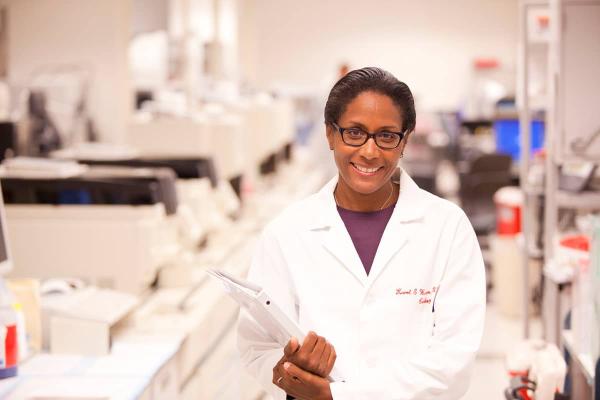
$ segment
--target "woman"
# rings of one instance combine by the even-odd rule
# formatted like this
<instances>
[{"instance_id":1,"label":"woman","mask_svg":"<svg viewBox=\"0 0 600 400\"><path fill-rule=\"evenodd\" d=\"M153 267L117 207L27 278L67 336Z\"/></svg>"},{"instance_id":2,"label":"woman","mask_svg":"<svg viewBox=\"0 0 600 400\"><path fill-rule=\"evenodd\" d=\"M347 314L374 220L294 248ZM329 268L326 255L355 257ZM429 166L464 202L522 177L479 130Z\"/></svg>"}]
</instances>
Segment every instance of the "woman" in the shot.
<instances>
[{"instance_id":1,"label":"woman","mask_svg":"<svg viewBox=\"0 0 600 400\"><path fill-rule=\"evenodd\" d=\"M316 400L325 399L458 399L466 392L472 364L482 336L485 310L485 281L483 260L474 232L464 213L455 205L420 189L398 165L415 125L414 101L409 88L386 71L376 68L363 68L349 73L335 84L330 93L325 109L326 133L339 173L317 193L289 207L264 229L247 279L261 285L287 314L296 320L303 329L311 332L300 346L294 338L283 350L245 312L240 315L239 346L248 369L276 399L291 398ZM334 365L342 377L331 383L326 379Z\"/></svg>"}]
</instances>

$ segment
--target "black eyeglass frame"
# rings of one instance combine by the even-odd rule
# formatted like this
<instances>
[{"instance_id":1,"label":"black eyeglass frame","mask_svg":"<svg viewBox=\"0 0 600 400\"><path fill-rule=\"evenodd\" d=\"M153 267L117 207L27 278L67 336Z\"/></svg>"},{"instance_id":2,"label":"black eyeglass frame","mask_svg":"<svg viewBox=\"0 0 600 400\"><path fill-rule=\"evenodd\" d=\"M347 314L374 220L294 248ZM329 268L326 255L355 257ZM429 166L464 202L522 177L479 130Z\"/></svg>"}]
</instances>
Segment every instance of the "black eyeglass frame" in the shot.
<instances>
[{"instance_id":1,"label":"black eyeglass frame","mask_svg":"<svg viewBox=\"0 0 600 400\"><path fill-rule=\"evenodd\" d=\"M338 125L334 122L329 122L340 134L343 142L347 145L353 147L360 147L364 145L372 137L377 146L383 150L392 150L397 148L405 137L405 132L399 132L385 131L372 133L356 127L350 128L343 128ZM345 141L343 133L348 130L353 130L351 129L360 131L366 133L366 137L363 143L359 144L350 144ZM395 147L383 147L376 141L376 136L383 133L397 135L400 139Z\"/></svg>"}]
</instances>

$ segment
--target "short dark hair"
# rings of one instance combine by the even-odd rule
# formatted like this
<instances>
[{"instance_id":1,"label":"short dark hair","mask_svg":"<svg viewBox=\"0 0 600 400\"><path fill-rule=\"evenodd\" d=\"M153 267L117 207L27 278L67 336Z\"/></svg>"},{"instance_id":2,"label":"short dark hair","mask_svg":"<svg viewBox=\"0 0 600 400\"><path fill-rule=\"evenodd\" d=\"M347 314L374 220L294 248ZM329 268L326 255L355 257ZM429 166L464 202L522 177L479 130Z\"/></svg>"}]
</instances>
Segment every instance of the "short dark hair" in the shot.
<instances>
[{"instance_id":1,"label":"short dark hair","mask_svg":"<svg viewBox=\"0 0 600 400\"><path fill-rule=\"evenodd\" d=\"M353 70L337 81L331 90L329 94L324 113L325 123L336 123L345 111L347 105L360 94L367 91L372 91L390 97L400 110L402 117L402 130L407 133L414 131L415 125L416 115L413 96L408 86L399 80L389 72L377 67L366 67L357 70Z\"/></svg>"}]
</instances>

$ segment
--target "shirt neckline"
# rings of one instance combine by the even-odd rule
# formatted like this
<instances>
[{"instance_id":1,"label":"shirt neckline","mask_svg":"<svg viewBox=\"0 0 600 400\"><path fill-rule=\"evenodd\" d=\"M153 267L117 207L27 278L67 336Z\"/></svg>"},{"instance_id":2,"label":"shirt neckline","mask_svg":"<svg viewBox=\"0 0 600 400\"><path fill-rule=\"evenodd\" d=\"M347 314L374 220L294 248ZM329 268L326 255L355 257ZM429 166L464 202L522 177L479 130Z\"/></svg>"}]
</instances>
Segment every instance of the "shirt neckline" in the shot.
<instances>
[{"instance_id":1,"label":"shirt neckline","mask_svg":"<svg viewBox=\"0 0 600 400\"><path fill-rule=\"evenodd\" d=\"M380 210L366 211L357 211L344 208L338 205L336 205L337 209L344 212L348 213L364 215L371 214L375 214L384 213L389 210L394 208L396 205L396 201L389 206Z\"/></svg>"}]
</instances>

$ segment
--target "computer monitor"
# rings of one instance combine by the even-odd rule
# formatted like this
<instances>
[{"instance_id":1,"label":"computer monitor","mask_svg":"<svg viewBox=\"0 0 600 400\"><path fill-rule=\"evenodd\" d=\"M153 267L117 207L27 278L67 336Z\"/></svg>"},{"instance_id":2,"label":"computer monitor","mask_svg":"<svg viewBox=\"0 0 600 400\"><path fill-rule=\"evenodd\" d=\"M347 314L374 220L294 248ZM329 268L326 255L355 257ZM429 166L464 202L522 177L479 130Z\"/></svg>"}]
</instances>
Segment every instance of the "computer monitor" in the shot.
<instances>
[{"instance_id":1,"label":"computer monitor","mask_svg":"<svg viewBox=\"0 0 600 400\"><path fill-rule=\"evenodd\" d=\"M0 276L5 275L12 270L12 260L10 256L10 252L8 244L7 235L6 217L2 195L2 192L0 188Z\"/></svg>"}]
</instances>

